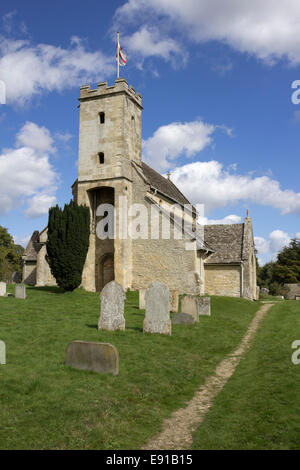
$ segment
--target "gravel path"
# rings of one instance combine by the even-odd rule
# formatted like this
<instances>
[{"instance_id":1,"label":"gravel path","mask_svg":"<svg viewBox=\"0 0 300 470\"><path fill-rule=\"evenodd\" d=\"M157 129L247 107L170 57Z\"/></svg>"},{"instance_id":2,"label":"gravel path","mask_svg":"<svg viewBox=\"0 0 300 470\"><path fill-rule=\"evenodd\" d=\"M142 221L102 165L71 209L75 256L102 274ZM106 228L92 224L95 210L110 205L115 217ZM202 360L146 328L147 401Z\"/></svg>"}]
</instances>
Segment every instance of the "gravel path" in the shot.
<instances>
[{"instance_id":1,"label":"gravel path","mask_svg":"<svg viewBox=\"0 0 300 470\"><path fill-rule=\"evenodd\" d=\"M250 348L259 327L261 321L273 304L265 304L258 310L241 342L233 353L229 354L225 359L220 362L215 371L214 375L208 377L204 385L199 388L190 402L188 402L186 407L180 409L172 413L171 417L163 421L163 430L146 444L142 449L146 449L153 450L157 449L166 450L176 449L177 450L190 449L193 441L192 434L199 426L212 405L215 398L233 374L242 357Z\"/></svg>"}]
</instances>

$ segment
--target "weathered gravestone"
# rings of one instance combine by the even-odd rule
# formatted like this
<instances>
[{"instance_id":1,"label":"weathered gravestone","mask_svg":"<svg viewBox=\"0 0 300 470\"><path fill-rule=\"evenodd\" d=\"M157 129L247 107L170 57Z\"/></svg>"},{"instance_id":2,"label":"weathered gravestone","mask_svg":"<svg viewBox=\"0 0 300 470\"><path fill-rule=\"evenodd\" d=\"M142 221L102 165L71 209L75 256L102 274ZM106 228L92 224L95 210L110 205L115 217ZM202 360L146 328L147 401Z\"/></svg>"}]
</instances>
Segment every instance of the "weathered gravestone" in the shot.
<instances>
[{"instance_id":1,"label":"weathered gravestone","mask_svg":"<svg viewBox=\"0 0 300 470\"><path fill-rule=\"evenodd\" d=\"M6 363L6 347L4 341L0 340L0 363L1 365L5 365Z\"/></svg>"},{"instance_id":2,"label":"weathered gravestone","mask_svg":"<svg viewBox=\"0 0 300 470\"><path fill-rule=\"evenodd\" d=\"M197 301L198 311L199 316L202 315L210 316L211 314L211 308L210 301L210 297L197 297Z\"/></svg>"},{"instance_id":3,"label":"weathered gravestone","mask_svg":"<svg viewBox=\"0 0 300 470\"><path fill-rule=\"evenodd\" d=\"M171 299L171 303L170 308L171 312L178 312L178 306L179 296L178 291L172 290L170 292Z\"/></svg>"},{"instance_id":4,"label":"weathered gravestone","mask_svg":"<svg viewBox=\"0 0 300 470\"><path fill-rule=\"evenodd\" d=\"M22 299L26 299L26 286L23 284L15 284L15 298Z\"/></svg>"},{"instance_id":5,"label":"weathered gravestone","mask_svg":"<svg viewBox=\"0 0 300 470\"><path fill-rule=\"evenodd\" d=\"M197 322L199 319L199 314L197 300L197 296L191 295L186 295L182 297L181 302L181 312L184 313L191 315Z\"/></svg>"},{"instance_id":6,"label":"weathered gravestone","mask_svg":"<svg viewBox=\"0 0 300 470\"><path fill-rule=\"evenodd\" d=\"M110 373L117 376L119 372L119 357L117 349L112 345L108 343L91 342L83 341L73 341L67 345L66 352L66 365L78 369L91 371L99 373Z\"/></svg>"},{"instance_id":7,"label":"weathered gravestone","mask_svg":"<svg viewBox=\"0 0 300 470\"><path fill-rule=\"evenodd\" d=\"M211 315L210 304L210 297L203 297L191 295L187 295L182 298L181 303L181 312L189 314L195 318L195 322L199 320L199 316L204 315L209 316Z\"/></svg>"},{"instance_id":8,"label":"weathered gravestone","mask_svg":"<svg viewBox=\"0 0 300 470\"><path fill-rule=\"evenodd\" d=\"M106 284L101 293L101 312L98 324L98 330L107 330L111 331L118 330L125 330L124 305L125 298L125 294L121 285L114 281L112 281Z\"/></svg>"},{"instance_id":9,"label":"weathered gravestone","mask_svg":"<svg viewBox=\"0 0 300 470\"><path fill-rule=\"evenodd\" d=\"M145 297L146 309L145 317L143 325L143 331L149 333L156 333L168 335L171 335L170 305L170 293L168 287L164 284L158 281L154 281L151 285L146 291Z\"/></svg>"},{"instance_id":10,"label":"weathered gravestone","mask_svg":"<svg viewBox=\"0 0 300 470\"><path fill-rule=\"evenodd\" d=\"M195 323L195 319L192 315L184 313L178 313L172 317L172 324L180 324L191 325Z\"/></svg>"},{"instance_id":11,"label":"weathered gravestone","mask_svg":"<svg viewBox=\"0 0 300 470\"><path fill-rule=\"evenodd\" d=\"M146 289L142 288L144 289L139 289L139 309L141 309L141 310L145 309L145 297Z\"/></svg>"},{"instance_id":12,"label":"weathered gravestone","mask_svg":"<svg viewBox=\"0 0 300 470\"><path fill-rule=\"evenodd\" d=\"M4 282L0 282L0 296L5 296L6 294L6 283Z\"/></svg>"}]
</instances>

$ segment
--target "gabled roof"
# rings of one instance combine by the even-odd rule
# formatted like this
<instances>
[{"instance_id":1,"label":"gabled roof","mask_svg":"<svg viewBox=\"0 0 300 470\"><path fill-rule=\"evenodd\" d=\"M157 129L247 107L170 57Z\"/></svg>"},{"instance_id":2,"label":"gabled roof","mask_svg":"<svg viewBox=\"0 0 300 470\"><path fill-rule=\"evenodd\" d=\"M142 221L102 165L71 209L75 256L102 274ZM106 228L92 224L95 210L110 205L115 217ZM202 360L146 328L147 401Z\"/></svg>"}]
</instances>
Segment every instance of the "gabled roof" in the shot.
<instances>
[{"instance_id":1,"label":"gabled roof","mask_svg":"<svg viewBox=\"0 0 300 470\"><path fill-rule=\"evenodd\" d=\"M34 231L29 242L28 243L23 255L23 259L27 261L36 261L37 259L37 255L42 245L39 242L39 231Z\"/></svg>"},{"instance_id":2,"label":"gabled roof","mask_svg":"<svg viewBox=\"0 0 300 470\"><path fill-rule=\"evenodd\" d=\"M146 163L142 162L141 164L143 172L150 185L166 196L182 205L191 203L188 200L180 191L177 187L171 180L164 177L146 164Z\"/></svg>"},{"instance_id":3,"label":"gabled roof","mask_svg":"<svg viewBox=\"0 0 300 470\"><path fill-rule=\"evenodd\" d=\"M204 230L204 241L216 251L207 259L206 264L225 263L223 264L241 263L243 250L244 228L244 224L221 224L217 225L205 225Z\"/></svg>"}]
</instances>

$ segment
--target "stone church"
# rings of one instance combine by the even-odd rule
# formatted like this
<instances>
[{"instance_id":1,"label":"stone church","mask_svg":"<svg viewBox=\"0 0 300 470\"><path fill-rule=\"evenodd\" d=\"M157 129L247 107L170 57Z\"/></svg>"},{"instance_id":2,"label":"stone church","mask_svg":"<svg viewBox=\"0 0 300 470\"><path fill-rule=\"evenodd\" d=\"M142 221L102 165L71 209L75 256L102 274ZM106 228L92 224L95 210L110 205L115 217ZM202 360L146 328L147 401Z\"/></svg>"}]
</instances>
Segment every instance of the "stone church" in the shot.
<instances>
[{"instance_id":1,"label":"stone church","mask_svg":"<svg viewBox=\"0 0 300 470\"><path fill-rule=\"evenodd\" d=\"M166 179L142 161L142 98L125 79L117 79L112 87L105 82L99 83L95 90L83 85L80 90L80 111L78 177L71 188L75 202L90 207L91 221L90 243L82 277L82 287L89 291L101 291L105 284L115 279L126 289L136 290L147 287L154 280L163 281L171 289L180 293L224 295L256 299L256 263L251 218L247 215L243 224L205 226L198 230L196 210L174 184L169 175ZM23 282L37 286L56 285L46 259L47 227L42 232L34 231L23 256ZM147 209L147 236L122 236L124 223L124 202L127 209L139 204ZM97 225L101 218L96 209L103 204L110 204L114 211L114 236L101 239L97 236ZM159 230L153 233L153 216L158 222ZM188 219L190 229L182 229ZM164 226L168 227L167 234Z\"/></svg>"}]
</instances>

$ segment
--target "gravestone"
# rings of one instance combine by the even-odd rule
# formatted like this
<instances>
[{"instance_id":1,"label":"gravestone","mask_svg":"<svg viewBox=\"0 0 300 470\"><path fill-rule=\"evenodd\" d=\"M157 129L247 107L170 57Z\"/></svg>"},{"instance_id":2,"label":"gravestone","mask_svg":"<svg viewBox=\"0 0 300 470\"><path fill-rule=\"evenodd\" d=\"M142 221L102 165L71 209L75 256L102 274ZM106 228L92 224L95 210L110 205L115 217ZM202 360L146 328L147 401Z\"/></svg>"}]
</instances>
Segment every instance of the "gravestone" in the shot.
<instances>
[{"instance_id":1,"label":"gravestone","mask_svg":"<svg viewBox=\"0 0 300 470\"><path fill-rule=\"evenodd\" d=\"M260 290L260 293L267 295L269 294L269 289L268 289L264 287L263 286Z\"/></svg>"},{"instance_id":2,"label":"gravestone","mask_svg":"<svg viewBox=\"0 0 300 470\"><path fill-rule=\"evenodd\" d=\"M66 352L66 365L78 369L92 371L98 373L110 373L117 376L119 372L119 357L117 349L112 345L108 343L104 343L83 341L73 341L67 345Z\"/></svg>"},{"instance_id":3,"label":"gravestone","mask_svg":"<svg viewBox=\"0 0 300 470\"><path fill-rule=\"evenodd\" d=\"M185 295L181 301L181 311L188 314L192 315L195 319L195 321L199 321L199 316L205 315L210 316L211 315L210 302L210 297L202 297L194 295Z\"/></svg>"},{"instance_id":4,"label":"gravestone","mask_svg":"<svg viewBox=\"0 0 300 470\"><path fill-rule=\"evenodd\" d=\"M199 316L203 315L210 316L211 314L211 308L210 301L210 297L197 297L197 301L198 311Z\"/></svg>"},{"instance_id":5,"label":"gravestone","mask_svg":"<svg viewBox=\"0 0 300 470\"><path fill-rule=\"evenodd\" d=\"M172 317L172 324L181 324L190 325L195 324L195 319L192 315L184 313L178 313Z\"/></svg>"},{"instance_id":6,"label":"gravestone","mask_svg":"<svg viewBox=\"0 0 300 470\"><path fill-rule=\"evenodd\" d=\"M107 330L111 331L120 330L125 330L124 305L125 298L125 294L121 285L114 281L112 281L105 285L102 291L100 296L101 300L101 311L99 320L98 325L98 330Z\"/></svg>"},{"instance_id":7,"label":"gravestone","mask_svg":"<svg viewBox=\"0 0 300 470\"><path fill-rule=\"evenodd\" d=\"M0 296L5 296L6 294L6 283L4 282L0 282Z\"/></svg>"},{"instance_id":8,"label":"gravestone","mask_svg":"<svg viewBox=\"0 0 300 470\"><path fill-rule=\"evenodd\" d=\"M146 289L142 288L144 289L139 289L139 309L141 309L141 310L145 309L145 297Z\"/></svg>"},{"instance_id":9,"label":"gravestone","mask_svg":"<svg viewBox=\"0 0 300 470\"><path fill-rule=\"evenodd\" d=\"M0 365L5 365L6 363L6 347L4 341L0 340Z\"/></svg>"},{"instance_id":10,"label":"gravestone","mask_svg":"<svg viewBox=\"0 0 300 470\"><path fill-rule=\"evenodd\" d=\"M300 301L300 295L296 295L295 298L295 300Z\"/></svg>"},{"instance_id":11,"label":"gravestone","mask_svg":"<svg viewBox=\"0 0 300 470\"><path fill-rule=\"evenodd\" d=\"M170 303L171 302L170 308L171 312L178 312L178 306L179 296L178 291L172 290L170 292L171 299Z\"/></svg>"},{"instance_id":12,"label":"gravestone","mask_svg":"<svg viewBox=\"0 0 300 470\"><path fill-rule=\"evenodd\" d=\"M146 312L144 321L143 326L143 331L149 333L156 333L168 335L171 335L170 305L170 293L168 287L164 284L158 281L154 281L151 285L146 291L145 297L146 309L145 307Z\"/></svg>"},{"instance_id":13,"label":"gravestone","mask_svg":"<svg viewBox=\"0 0 300 470\"><path fill-rule=\"evenodd\" d=\"M181 300L181 312L187 314L192 315L196 322L197 321L199 320L199 313L198 309L197 296L191 295L185 295Z\"/></svg>"},{"instance_id":14,"label":"gravestone","mask_svg":"<svg viewBox=\"0 0 300 470\"><path fill-rule=\"evenodd\" d=\"M15 284L15 298L22 299L26 299L26 286L23 284Z\"/></svg>"}]
</instances>

